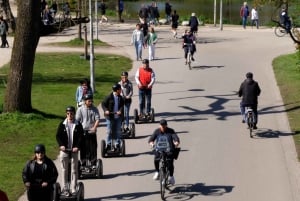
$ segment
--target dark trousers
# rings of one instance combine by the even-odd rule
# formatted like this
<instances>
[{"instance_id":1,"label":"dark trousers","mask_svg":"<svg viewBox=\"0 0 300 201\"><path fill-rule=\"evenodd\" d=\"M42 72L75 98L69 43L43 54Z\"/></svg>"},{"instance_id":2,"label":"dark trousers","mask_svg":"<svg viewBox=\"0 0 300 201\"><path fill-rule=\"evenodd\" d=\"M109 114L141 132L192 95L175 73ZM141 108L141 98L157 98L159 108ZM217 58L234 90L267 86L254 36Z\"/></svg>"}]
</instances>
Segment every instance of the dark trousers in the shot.
<instances>
[{"instance_id":1,"label":"dark trousers","mask_svg":"<svg viewBox=\"0 0 300 201\"><path fill-rule=\"evenodd\" d=\"M52 189L51 184L47 184L50 185L50 186L42 188L41 187L37 188L31 188L27 190L27 196L29 201L51 201L53 196L52 197L53 187Z\"/></svg>"},{"instance_id":2,"label":"dark trousers","mask_svg":"<svg viewBox=\"0 0 300 201\"><path fill-rule=\"evenodd\" d=\"M169 154L171 155L167 156L167 167L170 173L170 176L173 176L174 172L174 163L173 154ZM159 172L159 168L160 156L161 158L160 153L156 152L155 152L154 161L155 170L158 172Z\"/></svg>"}]
</instances>

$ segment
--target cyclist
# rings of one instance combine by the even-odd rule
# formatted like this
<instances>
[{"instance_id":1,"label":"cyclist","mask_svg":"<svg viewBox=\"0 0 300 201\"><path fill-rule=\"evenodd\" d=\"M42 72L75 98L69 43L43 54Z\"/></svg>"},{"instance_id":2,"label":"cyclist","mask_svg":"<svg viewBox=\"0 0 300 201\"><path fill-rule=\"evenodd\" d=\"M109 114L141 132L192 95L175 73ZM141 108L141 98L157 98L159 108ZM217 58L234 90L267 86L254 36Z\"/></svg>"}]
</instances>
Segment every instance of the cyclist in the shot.
<instances>
[{"instance_id":1,"label":"cyclist","mask_svg":"<svg viewBox=\"0 0 300 201\"><path fill-rule=\"evenodd\" d=\"M46 150L44 144L37 144L34 149L34 156L32 160L28 160L22 172L22 177L24 184L27 189L27 196L29 201L48 201L52 200L53 186L56 182L58 174L56 167L53 161L46 156Z\"/></svg>"},{"instance_id":2,"label":"cyclist","mask_svg":"<svg viewBox=\"0 0 300 201\"><path fill-rule=\"evenodd\" d=\"M190 47L191 55L191 60L194 61L194 57L193 56L196 51L196 39L194 35L191 30L186 30L184 35L182 36L183 40L184 57L186 61L185 60L185 64L187 64L187 57L189 49Z\"/></svg>"},{"instance_id":3,"label":"cyclist","mask_svg":"<svg viewBox=\"0 0 300 201\"><path fill-rule=\"evenodd\" d=\"M149 144L152 148L156 144L161 141L165 141L167 142L167 146L170 151L168 153L167 158L168 164L167 162L167 167L170 173L169 182L169 183L173 185L175 184L174 171L174 157L173 155L175 151L175 148L179 146L180 142L180 140L176 133L175 133L174 129L168 127L167 122L165 119L161 119L163 120L160 120L160 127L156 129L150 137L148 141ZM155 152L154 160L154 164L156 172L155 173L153 177L154 180L157 180L159 177L159 164L160 156L158 152Z\"/></svg>"},{"instance_id":4,"label":"cyclist","mask_svg":"<svg viewBox=\"0 0 300 201\"><path fill-rule=\"evenodd\" d=\"M241 84L238 93L239 97L242 97L242 102L241 100L240 106L242 117L242 123L245 123L246 119L245 118L245 107L251 107L253 111L254 115L254 125L253 129L257 129L257 127L256 125L258 121L257 104L258 106L258 96L260 95L261 91L258 82L254 81L253 78L253 73L249 72L246 74L246 78Z\"/></svg>"},{"instance_id":5,"label":"cyclist","mask_svg":"<svg viewBox=\"0 0 300 201\"><path fill-rule=\"evenodd\" d=\"M146 105L146 116L150 116L151 105L152 89L153 85L155 82L155 74L152 68L150 68L148 59L144 59L142 62L142 66L137 70L135 76L135 80L138 86L139 90L139 97L140 117L144 117L145 115L145 103Z\"/></svg>"},{"instance_id":6,"label":"cyclist","mask_svg":"<svg viewBox=\"0 0 300 201\"><path fill-rule=\"evenodd\" d=\"M62 188L63 186L62 194L66 196L76 193L76 188L78 173L78 154L80 147L82 138L84 131L81 123L75 119L75 107L69 105L66 109L66 117L59 125L57 130L56 139L59 146L60 151L59 158L61 163L62 171ZM70 191L69 193L67 183L68 181L68 172L71 171L71 177ZM71 170L68 169L69 159L71 162ZM67 152L67 148L71 150L71 155Z\"/></svg>"},{"instance_id":7,"label":"cyclist","mask_svg":"<svg viewBox=\"0 0 300 201\"><path fill-rule=\"evenodd\" d=\"M281 25L282 23L285 28L288 34L290 32L291 26L291 20L289 16L288 15L287 9L286 8L282 8L280 15L280 19Z\"/></svg>"},{"instance_id":8,"label":"cyclist","mask_svg":"<svg viewBox=\"0 0 300 201\"><path fill-rule=\"evenodd\" d=\"M131 81L128 80L128 72L122 72L121 75L121 80L119 83L121 87L121 96L123 97L124 101L124 113L125 127L126 125L125 131L128 132L129 130L129 113L132 100L133 90L133 86L131 82Z\"/></svg>"},{"instance_id":9,"label":"cyclist","mask_svg":"<svg viewBox=\"0 0 300 201\"><path fill-rule=\"evenodd\" d=\"M124 101L121 95L121 85L117 83L112 86L112 91L103 101L101 105L104 112L105 118L106 116L107 130L107 145L110 146L115 146L116 148L120 148L119 146L121 134L121 130L122 116L124 109ZM114 129L115 133L114 132L116 138L115 145L111 144L111 129ZM113 126L111 125L113 122Z\"/></svg>"}]
</instances>

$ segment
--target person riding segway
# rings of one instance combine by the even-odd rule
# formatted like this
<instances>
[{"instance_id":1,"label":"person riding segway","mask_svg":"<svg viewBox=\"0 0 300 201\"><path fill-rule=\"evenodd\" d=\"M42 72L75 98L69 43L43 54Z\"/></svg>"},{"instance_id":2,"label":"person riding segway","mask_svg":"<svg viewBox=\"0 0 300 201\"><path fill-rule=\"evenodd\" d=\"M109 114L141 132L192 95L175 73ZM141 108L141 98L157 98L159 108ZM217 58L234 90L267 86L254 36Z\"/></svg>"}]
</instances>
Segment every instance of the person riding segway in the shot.
<instances>
[{"instance_id":1,"label":"person riding segway","mask_svg":"<svg viewBox=\"0 0 300 201\"><path fill-rule=\"evenodd\" d=\"M106 116L107 132L107 137L106 142L102 139L101 145L102 157L105 157L107 153L107 155L120 155L124 156L125 154L125 140L120 138L121 136L121 129L122 117L124 109L124 100L122 96L120 95L121 93L121 85L117 83L112 86L112 91L103 101L101 105L104 112L105 118Z\"/></svg>"}]
</instances>

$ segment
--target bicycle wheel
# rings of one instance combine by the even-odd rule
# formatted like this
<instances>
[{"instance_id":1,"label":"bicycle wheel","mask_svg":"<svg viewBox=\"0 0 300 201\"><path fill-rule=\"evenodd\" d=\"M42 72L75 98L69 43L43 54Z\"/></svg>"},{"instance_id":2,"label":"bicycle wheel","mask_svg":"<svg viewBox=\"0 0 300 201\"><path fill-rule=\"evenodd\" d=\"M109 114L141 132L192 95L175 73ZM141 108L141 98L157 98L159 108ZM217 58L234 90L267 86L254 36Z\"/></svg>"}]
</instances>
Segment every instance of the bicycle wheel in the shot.
<instances>
[{"instance_id":1,"label":"bicycle wheel","mask_svg":"<svg viewBox=\"0 0 300 201\"><path fill-rule=\"evenodd\" d=\"M159 172L160 182L159 180L160 184L161 199L164 200L165 198L165 192L166 182L166 178L165 171L164 173L163 167L161 167Z\"/></svg>"},{"instance_id":2,"label":"bicycle wheel","mask_svg":"<svg viewBox=\"0 0 300 201\"><path fill-rule=\"evenodd\" d=\"M286 33L286 30L282 27L278 25L277 27L276 25L274 32L275 30L275 35L279 37L283 37Z\"/></svg>"},{"instance_id":3,"label":"bicycle wheel","mask_svg":"<svg viewBox=\"0 0 300 201\"><path fill-rule=\"evenodd\" d=\"M191 70L191 56L190 49L187 56L187 59L189 70Z\"/></svg>"},{"instance_id":4,"label":"bicycle wheel","mask_svg":"<svg viewBox=\"0 0 300 201\"><path fill-rule=\"evenodd\" d=\"M253 117L251 114L248 118L248 122L249 130L250 138L254 137L253 136L252 134L253 130L253 125L254 127L253 121Z\"/></svg>"}]
</instances>

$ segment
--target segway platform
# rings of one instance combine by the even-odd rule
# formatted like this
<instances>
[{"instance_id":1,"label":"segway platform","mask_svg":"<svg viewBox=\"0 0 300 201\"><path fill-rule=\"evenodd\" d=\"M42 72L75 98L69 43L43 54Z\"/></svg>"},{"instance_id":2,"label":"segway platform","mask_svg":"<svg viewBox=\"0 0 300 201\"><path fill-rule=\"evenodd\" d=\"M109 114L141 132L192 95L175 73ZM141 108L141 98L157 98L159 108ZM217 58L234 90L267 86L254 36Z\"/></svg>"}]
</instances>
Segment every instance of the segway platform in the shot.
<instances>
[{"instance_id":1,"label":"segway platform","mask_svg":"<svg viewBox=\"0 0 300 201\"><path fill-rule=\"evenodd\" d=\"M101 140L101 154L103 158L115 156L120 156L124 157L125 155L125 141L126 140L122 139L120 141L119 147L112 146L110 145L106 145L106 141L105 140ZM112 144L114 144L113 142Z\"/></svg>"},{"instance_id":2,"label":"segway platform","mask_svg":"<svg viewBox=\"0 0 300 201\"><path fill-rule=\"evenodd\" d=\"M124 139L129 138L135 138L135 125L134 123L130 123L129 126L129 130L127 130L125 129L125 125L123 121L122 123L121 132L122 136L120 136Z\"/></svg>"},{"instance_id":3,"label":"segway platform","mask_svg":"<svg viewBox=\"0 0 300 201\"><path fill-rule=\"evenodd\" d=\"M143 123L154 123L155 121L154 110L155 109L151 108L151 111L149 115L141 115L141 117L138 113L138 110L136 109L134 109L134 121L136 124Z\"/></svg>"}]
</instances>

